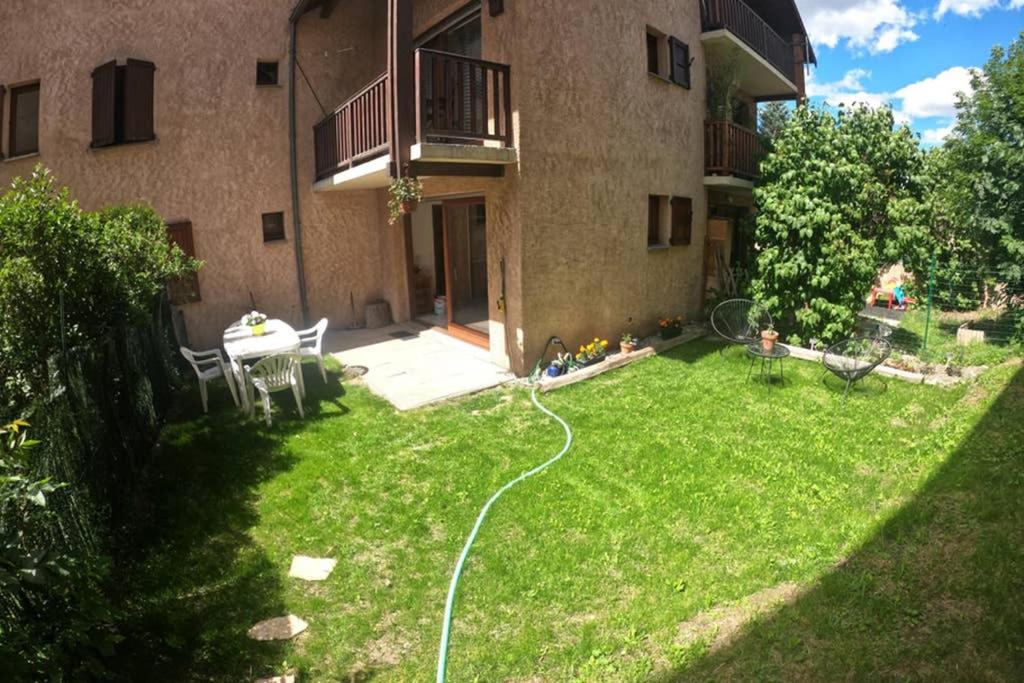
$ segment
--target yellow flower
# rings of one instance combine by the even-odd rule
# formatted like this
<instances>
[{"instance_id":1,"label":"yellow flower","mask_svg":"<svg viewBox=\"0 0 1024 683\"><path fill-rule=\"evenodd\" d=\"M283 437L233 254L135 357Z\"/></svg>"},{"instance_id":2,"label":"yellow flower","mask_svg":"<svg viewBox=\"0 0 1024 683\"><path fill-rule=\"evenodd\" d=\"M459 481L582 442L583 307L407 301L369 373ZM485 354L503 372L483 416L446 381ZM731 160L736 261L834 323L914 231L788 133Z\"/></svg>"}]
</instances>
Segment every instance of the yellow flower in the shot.
<instances>
[{"instance_id":1,"label":"yellow flower","mask_svg":"<svg viewBox=\"0 0 1024 683\"><path fill-rule=\"evenodd\" d=\"M606 340L602 340L600 343L602 347L607 347L608 345L608 341Z\"/></svg>"},{"instance_id":2,"label":"yellow flower","mask_svg":"<svg viewBox=\"0 0 1024 683\"><path fill-rule=\"evenodd\" d=\"M585 351L585 348L582 344L579 348L579 352L581 353Z\"/></svg>"}]
</instances>

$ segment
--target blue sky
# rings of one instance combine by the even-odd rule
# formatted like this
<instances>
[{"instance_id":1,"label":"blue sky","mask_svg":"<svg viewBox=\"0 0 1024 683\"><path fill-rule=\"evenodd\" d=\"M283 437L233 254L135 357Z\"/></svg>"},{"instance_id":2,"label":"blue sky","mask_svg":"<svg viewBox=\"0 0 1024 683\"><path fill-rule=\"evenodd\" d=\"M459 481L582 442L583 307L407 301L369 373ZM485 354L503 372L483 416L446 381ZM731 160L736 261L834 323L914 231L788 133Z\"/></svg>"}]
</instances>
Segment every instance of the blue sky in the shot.
<instances>
[{"instance_id":1,"label":"blue sky","mask_svg":"<svg viewBox=\"0 0 1024 683\"><path fill-rule=\"evenodd\" d=\"M908 123L926 145L940 143L954 118L955 92L969 88L969 68L983 66L994 44L1008 45L1024 28L1024 0L796 0L816 51L819 67L811 69L807 92L814 100L832 103L859 101L875 105L891 103L899 119Z\"/></svg>"}]
</instances>

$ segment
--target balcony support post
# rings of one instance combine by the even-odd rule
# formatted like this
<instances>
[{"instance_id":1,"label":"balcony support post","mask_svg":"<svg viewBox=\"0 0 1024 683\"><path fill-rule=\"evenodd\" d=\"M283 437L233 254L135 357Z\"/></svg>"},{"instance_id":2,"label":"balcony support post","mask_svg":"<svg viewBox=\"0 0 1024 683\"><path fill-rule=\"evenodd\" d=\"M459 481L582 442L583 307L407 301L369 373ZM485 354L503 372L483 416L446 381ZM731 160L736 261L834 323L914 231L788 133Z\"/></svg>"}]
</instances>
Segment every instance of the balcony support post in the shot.
<instances>
[{"instance_id":1,"label":"balcony support post","mask_svg":"<svg viewBox=\"0 0 1024 683\"><path fill-rule=\"evenodd\" d=\"M388 101L389 133L393 178L402 174L409 161L409 155L415 134L414 121L415 99L413 38L412 33L412 0L388 0L388 65L390 89Z\"/></svg>"},{"instance_id":2,"label":"balcony support post","mask_svg":"<svg viewBox=\"0 0 1024 683\"><path fill-rule=\"evenodd\" d=\"M806 36L795 32L792 37L792 45L794 68L794 83L797 87L797 96L796 101L797 107L806 103L806 93L804 69L804 65L807 60L806 50L807 52Z\"/></svg>"}]
</instances>

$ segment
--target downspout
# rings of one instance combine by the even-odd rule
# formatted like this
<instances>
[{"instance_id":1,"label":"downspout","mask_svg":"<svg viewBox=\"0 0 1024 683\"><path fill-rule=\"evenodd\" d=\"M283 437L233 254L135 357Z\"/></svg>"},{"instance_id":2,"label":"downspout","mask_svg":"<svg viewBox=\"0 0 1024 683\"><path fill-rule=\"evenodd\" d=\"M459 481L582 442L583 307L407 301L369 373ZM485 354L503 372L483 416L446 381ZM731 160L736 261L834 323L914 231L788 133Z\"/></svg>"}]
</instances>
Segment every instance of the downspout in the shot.
<instances>
[{"instance_id":1,"label":"downspout","mask_svg":"<svg viewBox=\"0 0 1024 683\"><path fill-rule=\"evenodd\" d=\"M309 310L303 261L297 163L296 91L295 86L297 55L297 25L298 17L293 17L290 21L289 70L288 85L289 117L290 176L293 222L293 238L296 263L296 272L303 326L309 326Z\"/></svg>"}]
</instances>

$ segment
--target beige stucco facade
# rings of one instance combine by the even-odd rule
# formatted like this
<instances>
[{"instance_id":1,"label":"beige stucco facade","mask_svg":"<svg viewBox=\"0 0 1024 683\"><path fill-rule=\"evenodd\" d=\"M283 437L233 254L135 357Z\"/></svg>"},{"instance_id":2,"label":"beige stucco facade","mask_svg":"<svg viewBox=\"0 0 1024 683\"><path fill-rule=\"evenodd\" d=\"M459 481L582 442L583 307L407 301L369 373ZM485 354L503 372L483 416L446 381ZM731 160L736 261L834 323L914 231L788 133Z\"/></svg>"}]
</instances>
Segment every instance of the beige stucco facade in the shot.
<instances>
[{"instance_id":1,"label":"beige stucco facade","mask_svg":"<svg viewBox=\"0 0 1024 683\"><path fill-rule=\"evenodd\" d=\"M597 336L615 341L622 332L651 333L660 315L699 316L704 292L704 240L709 208L704 182L705 69L698 3L687 0L587 4L586 12L547 0L506 0L503 14L481 13L482 58L510 65L514 162L501 177L436 176L424 179L425 199L477 195L485 197L491 355L494 360L524 374L553 333L573 344ZM39 155L0 162L0 184L44 163L87 209L129 201L147 201L166 218L192 221L202 301L181 307L193 345L217 346L224 325L254 307L297 324L302 324L289 171L288 83L289 15L296 0L270 0L227 6L196 0L109 3L81 0L40 5L29 0L7 0L0 8L0 25L17 25L0 43L0 85L40 80ZM409 279L411 246L403 223L387 224L386 189L315 191L313 124L387 68L387 16L385 0L341 0L326 19L311 11L297 23L296 140L302 251L310 318L328 317L335 329L361 325L365 303L384 298L399 321L413 316ZM91 69L109 59L145 59L155 64L155 141L90 151ZM648 249L647 208L650 194L692 198L693 221L690 245ZM694 62L689 90L646 73L645 37L648 26L689 43ZM463 0L412 0L413 35L418 35L465 4ZM284 212L286 240L263 243L260 214ZM255 85L256 60L279 60L280 86ZM502 275L507 306L498 307Z\"/></svg>"}]
</instances>

